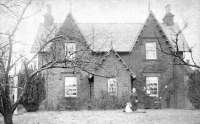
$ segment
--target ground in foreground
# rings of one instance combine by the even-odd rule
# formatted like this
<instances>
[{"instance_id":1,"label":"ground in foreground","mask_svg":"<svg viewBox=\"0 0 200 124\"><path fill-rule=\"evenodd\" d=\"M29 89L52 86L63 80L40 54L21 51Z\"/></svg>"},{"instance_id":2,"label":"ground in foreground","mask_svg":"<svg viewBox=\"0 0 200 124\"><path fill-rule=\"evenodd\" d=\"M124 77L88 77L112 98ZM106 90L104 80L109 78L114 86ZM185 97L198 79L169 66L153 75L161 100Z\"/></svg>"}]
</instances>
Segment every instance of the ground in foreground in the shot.
<instances>
[{"instance_id":1,"label":"ground in foreground","mask_svg":"<svg viewBox=\"0 0 200 124\"><path fill-rule=\"evenodd\" d=\"M14 124L200 124L200 111L196 110L182 110L164 109L162 110L137 110L140 112L129 113L125 113L121 111L123 110L117 110L95 111L59 111L61 112L55 111L38 112L30 113L26 113L14 116ZM3 124L2 119L0 116L0 124ZM145 111L147 113L142 113Z\"/></svg>"}]
</instances>

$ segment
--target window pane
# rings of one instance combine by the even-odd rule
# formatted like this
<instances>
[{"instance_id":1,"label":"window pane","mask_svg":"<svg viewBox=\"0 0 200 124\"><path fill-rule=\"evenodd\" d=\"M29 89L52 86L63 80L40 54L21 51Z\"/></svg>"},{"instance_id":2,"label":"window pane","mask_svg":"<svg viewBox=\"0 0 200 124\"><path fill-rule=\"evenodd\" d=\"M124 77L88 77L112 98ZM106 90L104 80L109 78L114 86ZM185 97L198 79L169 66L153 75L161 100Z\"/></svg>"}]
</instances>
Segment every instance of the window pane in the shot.
<instances>
[{"instance_id":1,"label":"window pane","mask_svg":"<svg viewBox=\"0 0 200 124\"><path fill-rule=\"evenodd\" d=\"M77 78L75 77L65 77L65 97L76 97L77 95Z\"/></svg>"},{"instance_id":2,"label":"window pane","mask_svg":"<svg viewBox=\"0 0 200 124\"><path fill-rule=\"evenodd\" d=\"M145 48L146 46L146 59L157 59L156 50L156 42L151 42L153 43L146 43Z\"/></svg>"},{"instance_id":3,"label":"window pane","mask_svg":"<svg viewBox=\"0 0 200 124\"><path fill-rule=\"evenodd\" d=\"M111 78L109 79L108 80L108 93L111 95L117 95L117 80L115 78Z\"/></svg>"},{"instance_id":4,"label":"window pane","mask_svg":"<svg viewBox=\"0 0 200 124\"><path fill-rule=\"evenodd\" d=\"M146 90L147 94L149 94L151 96L158 96L158 77L146 77L146 82L147 92Z\"/></svg>"},{"instance_id":5,"label":"window pane","mask_svg":"<svg viewBox=\"0 0 200 124\"><path fill-rule=\"evenodd\" d=\"M74 43L65 43L65 56L69 59L73 59L75 56L76 48L76 44Z\"/></svg>"}]
</instances>

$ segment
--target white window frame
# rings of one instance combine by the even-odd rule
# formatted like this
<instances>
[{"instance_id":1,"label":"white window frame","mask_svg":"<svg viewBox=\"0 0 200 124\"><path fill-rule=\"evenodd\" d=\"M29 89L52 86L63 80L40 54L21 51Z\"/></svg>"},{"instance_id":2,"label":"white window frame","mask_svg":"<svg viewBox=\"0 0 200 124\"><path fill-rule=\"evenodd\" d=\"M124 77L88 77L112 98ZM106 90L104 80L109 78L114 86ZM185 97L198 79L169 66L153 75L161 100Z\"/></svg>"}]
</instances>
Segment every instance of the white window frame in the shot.
<instances>
[{"instance_id":1,"label":"white window frame","mask_svg":"<svg viewBox=\"0 0 200 124\"><path fill-rule=\"evenodd\" d=\"M146 59L149 60L156 60L157 58L157 49L156 42L148 42L145 44L146 52Z\"/></svg>"},{"instance_id":2,"label":"white window frame","mask_svg":"<svg viewBox=\"0 0 200 124\"><path fill-rule=\"evenodd\" d=\"M71 60L75 58L76 54L76 43L72 42L67 42L69 43L65 43L65 55L66 59L70 59ZM71 48L72 48L72 49L71 50Z\"/></svg>"},{"instance_id":3,"label":"white window frame","mask_svg":"<svg viewBox=\"0 0 200 124\"><path fill-rule=\"evenodd\" d=\"M109 78L107 83L108 87L107 91L108 89L108 94L113 96L117 96L118 88L117 84L118 86L117 81L117 79L115 78ZM113 85L113 86L112 87L112 85Z\"/></svg>"},{"instance_id":4,"label":"white window frame","mask_svg":"<svg viewBox=\"0 0 200 124\"><path fill-rule=\"evenodd\" d=\"M146 93L150 96L154 97L158 97L159 95L158 93L159 91L158 87L159 83L158 85L159 79L157 76L147 76L146 79ZM152 93L154 89L155 87L157 89L156 94L154 93ZM156 87L155 85L156 83Z\"/></svg>"},{"instance_id":5,"label":"white window frame","mask_svg":"<svg viewBox=\"0 0 200 124\"><path fill-rule=\"evenodd\" d=\"M72 77L69 76L67 77L65 77L65 97L77 97L77 77L71 76Z\"/></svg>"}]
</instances>

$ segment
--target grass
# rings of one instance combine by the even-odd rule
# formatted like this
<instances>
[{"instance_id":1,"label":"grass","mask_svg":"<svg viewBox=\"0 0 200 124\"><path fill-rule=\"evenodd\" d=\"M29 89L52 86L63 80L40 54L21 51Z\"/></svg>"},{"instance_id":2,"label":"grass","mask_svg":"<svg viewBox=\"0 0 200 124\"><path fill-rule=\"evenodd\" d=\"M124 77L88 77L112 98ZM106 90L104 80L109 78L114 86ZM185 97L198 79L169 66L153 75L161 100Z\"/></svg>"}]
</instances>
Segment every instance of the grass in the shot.
<instances>
[{"instance_id":1,"label":"grass","mask_svg":"<svg viewBox=\"0 0 200 124\"><path fill-rule=\"evenodd\" d=\"M164 109L160 110L139 110L139 112L129 113L125 113L121 111L123 110L117 110L97 111L49 111L30 113L26 113L14 116L14 124L200 124L200 111L198 110L183 110ZM0 124L3 123L1 117L0 122ZM142 113L142 111L146 111L146 113Z\"/></svg>"}]
</instances>

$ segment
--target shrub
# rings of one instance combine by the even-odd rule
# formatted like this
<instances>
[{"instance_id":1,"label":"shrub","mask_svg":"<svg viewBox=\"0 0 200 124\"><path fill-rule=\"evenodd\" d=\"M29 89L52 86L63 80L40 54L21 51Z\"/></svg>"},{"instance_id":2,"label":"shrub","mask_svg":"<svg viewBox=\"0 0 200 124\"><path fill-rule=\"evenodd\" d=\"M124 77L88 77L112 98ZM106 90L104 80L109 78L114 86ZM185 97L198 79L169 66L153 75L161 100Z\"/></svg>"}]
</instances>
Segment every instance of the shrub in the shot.
<instances>
[{"instance_id":1,"label":"shrub","mask_svg":"<svg viewBox=\"0 0 200 124\"><path fill-rule=\"evenodd\" d=\"M121 95L123 96L119 98L116 96L112 96L107 93L108 92L102 91L101 90L101 95L98 99L94 99L92 102L92 106L93 108L102 109L119 109L124 108L125 104L128 100L128 96L127 98L128 95Z\"/></svg>"},{"instance_id":2,"label":"shrub","mask_svg":"<svg viewBox=\"0 0 200 124\"><path fill-rule=\"evenodd\" d=\"M37 111L39 109L40 103L44 100L45 96L45 81L43 77L41 77L43 76L39 74L37 75L29 82L28 82L26 90L21 102L20 103L25 107L26 111L30 112ZM25 74L23 71L19 73L19 82L18 80L19 84L17 84L21 87L25 86L24 85L26 80ZM34 70L29 69L28 73L32 72Z\"/></svg>"},{"instance_id":3,"label":"shrub","mask_svg":"<svg viewBox=\"0 0 200 124\"><path fill-rule=\"evenodd\" d=\"M57 107L57 110L80 110L82 105L81 104L83 101L82 102L80 98L76 98L68 97L70 98L65 98L61 100Z\"/></svg>"},{"instance_id":4,"label":"shrub","mask_svg":"<svg viewBox=\"0 0 200 124\"><path fill-rule=\"evenodd\" d=\"M200 71L197 70L193 72L189 77L189 82L188 86L189 90L188 92L188 96L191 102L194 107L194 108L199 109L200 109Z\"/></svg>"}]
</instances>

